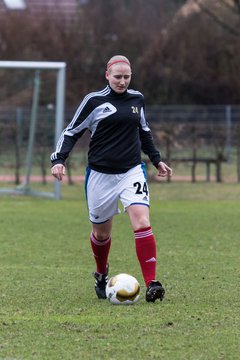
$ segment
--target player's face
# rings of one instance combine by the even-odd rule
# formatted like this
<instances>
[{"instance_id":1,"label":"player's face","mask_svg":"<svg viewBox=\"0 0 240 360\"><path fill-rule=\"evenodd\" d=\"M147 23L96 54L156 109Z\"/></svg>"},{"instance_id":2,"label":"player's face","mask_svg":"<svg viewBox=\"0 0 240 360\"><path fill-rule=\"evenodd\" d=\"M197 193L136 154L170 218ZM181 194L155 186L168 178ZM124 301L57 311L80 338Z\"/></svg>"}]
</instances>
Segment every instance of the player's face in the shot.
<instances>
[{"instance_id":1,"label":"player's face","mask_svg":"<svg viewBox=\"0 0 240 360\"><path fill-rule=\"evenodd\" d=\"M131 79L131 67L126 64L113 64L110 69L106 71L106 78L108 81L110 86L114 91L118 93L122 93L126 91L130 83Z\"/></svg>"}]
</instances>

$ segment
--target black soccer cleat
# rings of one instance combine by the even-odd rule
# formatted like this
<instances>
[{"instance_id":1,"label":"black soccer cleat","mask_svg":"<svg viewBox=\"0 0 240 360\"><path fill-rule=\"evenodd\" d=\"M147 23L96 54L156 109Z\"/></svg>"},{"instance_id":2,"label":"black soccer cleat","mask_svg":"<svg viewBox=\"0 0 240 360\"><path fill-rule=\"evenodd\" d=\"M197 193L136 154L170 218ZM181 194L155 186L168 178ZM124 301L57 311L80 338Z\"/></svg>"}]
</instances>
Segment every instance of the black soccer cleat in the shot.
<instances>
[{"instance_id":1,"label":"black soccer cleat","mask_svg":"<svg viewBox=\"0 0 240 360\"><path fill-rule=\"evenodd\" d=\"M105 274L101 274L97 272L94 272L93 275L95 279L95 290L97 295L99 299L106 299L106 288L108 280L108 274L109 266L107 265L106 273Z\"/></svg>"},{"instance_id":2,"label":"black soccer cleat","mask_svg":"<svg viewBox=\"0 0 240 360\"><path fill-rule=\"evenodd\" d=\"M155 300L160 299L160 301L162 301L164 297L165 291L162 285L159 281L151 281L148 287L147 286L146 295L146 301L149 302L155 302Z\"/></svg>"}]
</instances>

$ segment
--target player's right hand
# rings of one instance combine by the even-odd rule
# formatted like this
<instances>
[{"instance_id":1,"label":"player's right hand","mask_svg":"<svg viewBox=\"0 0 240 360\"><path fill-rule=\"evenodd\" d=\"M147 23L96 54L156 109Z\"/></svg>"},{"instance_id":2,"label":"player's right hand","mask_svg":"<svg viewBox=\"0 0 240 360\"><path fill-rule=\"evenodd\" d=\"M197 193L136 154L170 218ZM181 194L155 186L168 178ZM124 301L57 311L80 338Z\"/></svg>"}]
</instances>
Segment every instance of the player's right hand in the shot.
<instances>
[{"instance_id":1,"label":"player's right hand","mask_svg":"<svg viewBox=\"0 0 240 360\"><path fill-rule=\"evenodd\" d=\"M60 181L62 180L64 175L65 175L65 166L61 164L57 164L55 165L51 168L51 172L54 177Z\"/></svg>"}]
</instances>

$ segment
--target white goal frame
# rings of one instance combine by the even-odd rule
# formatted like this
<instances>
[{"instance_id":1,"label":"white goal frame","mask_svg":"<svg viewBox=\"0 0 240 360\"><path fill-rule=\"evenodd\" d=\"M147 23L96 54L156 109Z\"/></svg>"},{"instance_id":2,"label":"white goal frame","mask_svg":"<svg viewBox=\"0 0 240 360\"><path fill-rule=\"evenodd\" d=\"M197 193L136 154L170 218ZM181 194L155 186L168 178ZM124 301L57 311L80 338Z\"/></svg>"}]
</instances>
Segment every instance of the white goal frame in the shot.
<instances>
[{"instance_id":1,"label":"white goal frame","mask_svg":"<svg viewBox=\"0 0 240 360\"><path fill-rule=\"evenodd\" d=\"M0 61L0 69L32 69L36 71L45 70L52 70L56 71L56 100L55 123L55 147L63 129L64 119L65 97L66 62L52 62L30 61ZM55 179L54 184L54 193L37 191L31 190L29 186L32 163L32 156L34 141L36 120L37 114L36 114L38 91L37 86L33 94L32 113L30 121L30 134L27 154L26 171L26 176L24 184L14 189L0 189L0 194L28 195L35 196L55 198L58 201L61 197L61 183Z\"/></svg>"}]
</instances>

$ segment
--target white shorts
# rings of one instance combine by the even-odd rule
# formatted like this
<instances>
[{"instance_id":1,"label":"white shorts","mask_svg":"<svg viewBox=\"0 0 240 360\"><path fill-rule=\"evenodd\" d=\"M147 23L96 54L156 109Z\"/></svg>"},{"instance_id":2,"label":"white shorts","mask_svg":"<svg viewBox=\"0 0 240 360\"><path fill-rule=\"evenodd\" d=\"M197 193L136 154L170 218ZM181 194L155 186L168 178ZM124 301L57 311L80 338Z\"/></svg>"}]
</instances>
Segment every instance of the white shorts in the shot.
<instances>
[{"instance_id":1,"label":"white shorts","mask_svg":"<svg viewBox=\"0 0 240 360\"><path fill-rule=\"evenodd\" d=\"M144 163L131 169L125 173L119 174L106 174L95 171L89 168L86 169L85 188L90 221L93 223L104 223L116 214L121 213L118 205L119 199L123 205L124 211L129 205L138 204L149 206L149 189L148 189L146 172Z\"/></svg>"}]
</instances>

